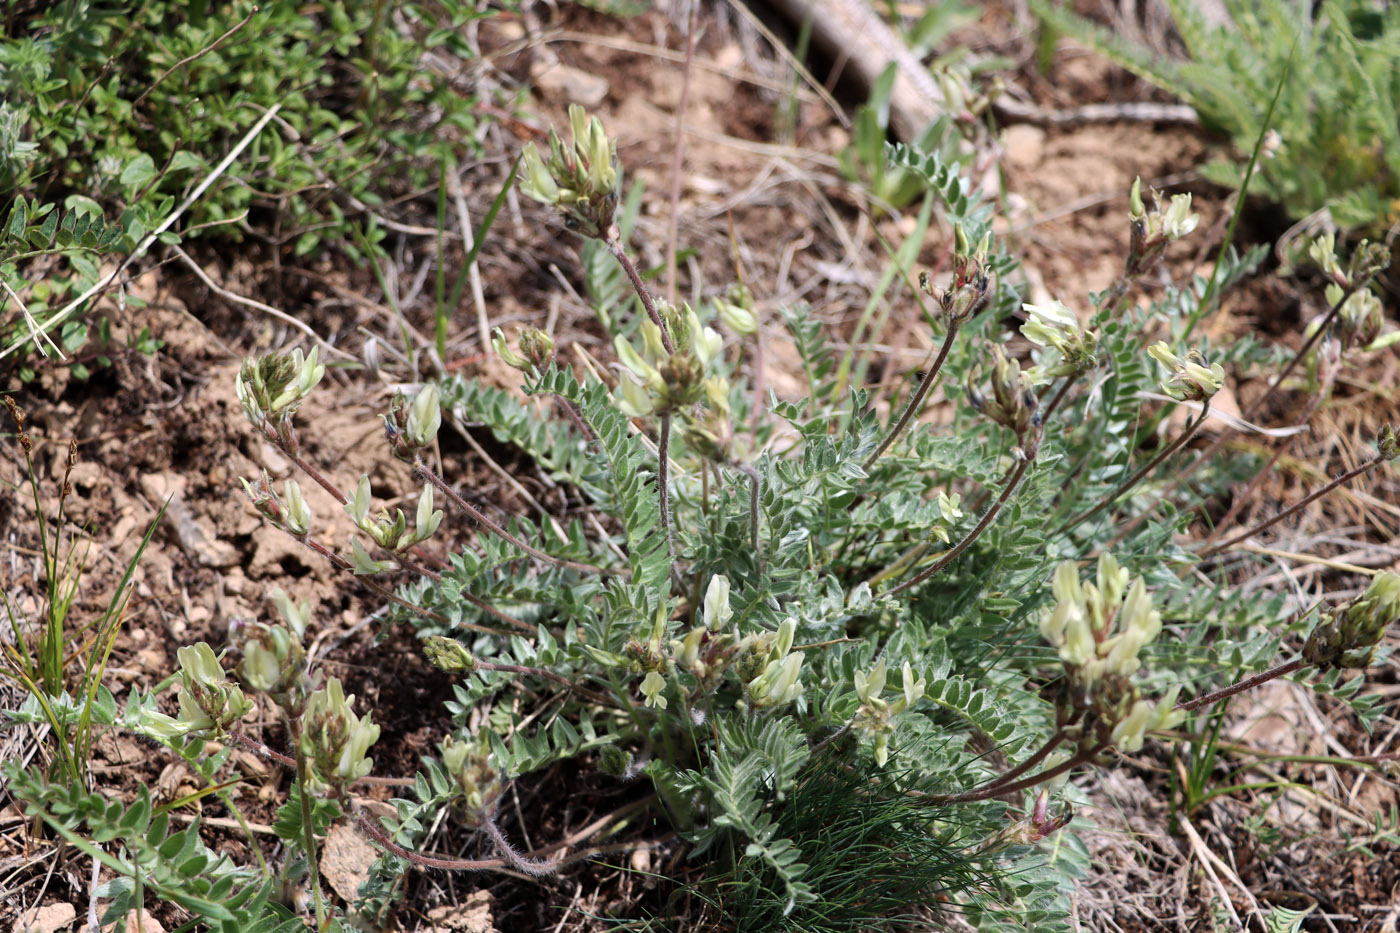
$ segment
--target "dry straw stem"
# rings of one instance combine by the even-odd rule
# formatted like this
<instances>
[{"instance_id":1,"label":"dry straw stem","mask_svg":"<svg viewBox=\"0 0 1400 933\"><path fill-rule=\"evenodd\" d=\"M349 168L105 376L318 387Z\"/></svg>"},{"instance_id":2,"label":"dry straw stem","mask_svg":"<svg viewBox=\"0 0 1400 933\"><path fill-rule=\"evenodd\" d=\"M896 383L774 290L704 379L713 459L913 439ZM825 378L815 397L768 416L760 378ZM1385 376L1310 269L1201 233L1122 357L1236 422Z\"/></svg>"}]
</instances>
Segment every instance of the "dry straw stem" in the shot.
<instances>
[{"instance_id":1,"label":"dry straw stem","mask_svg":"<svg viewBox=\"0 0 1400 933\"><path fill-rule=\"evenodd\" d=\"M154 242L176 222L233 163L261 132L281 108L280 102L269 108L210 173L196 186L182 203L140 241L132 252L107 275L59 310L44 323L43 328L45 332L55 329L89 300L105 291L123 272L127 267L142 257ZM17 342L0 351L0 360L14 353L21 344Z\"/></svg>"}]
</instances>

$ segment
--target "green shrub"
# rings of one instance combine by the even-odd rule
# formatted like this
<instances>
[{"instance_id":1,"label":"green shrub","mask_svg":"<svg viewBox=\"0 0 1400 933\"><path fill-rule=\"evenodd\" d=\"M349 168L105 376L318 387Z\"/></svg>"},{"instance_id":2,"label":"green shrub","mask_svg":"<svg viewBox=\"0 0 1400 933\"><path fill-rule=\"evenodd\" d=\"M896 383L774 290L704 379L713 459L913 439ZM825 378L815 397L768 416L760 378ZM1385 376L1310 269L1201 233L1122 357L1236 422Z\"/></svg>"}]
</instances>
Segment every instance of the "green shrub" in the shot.
<instances>
[{"instance_id":1,"label":"green shrub","mask_svg":"<svg viewBox=\"0 0 1400 933\"><path fill-rule=\"evenodd\" d=\"M83 294L99 281L96 272L102 258L126 255L193 190L270 107L280 107L275 120L229 170L217 176L164 239L212 234L236 240L251 232L299 256L330 246L360 255L350 232L389 197L435 186L441 161L471 145L475 102L423 64L429 51L466 58L472 54L457 29L486 13L458 0L389 4L331 2L313 7L285 0L259 4L155 3L102 6L84 0L8 10L6 31L0 38L0 194L12 200L0 249L0 277L42 327L59 299ZM18 321L0 333L6 353L30 336L29 322ZM78 317L61 337L67 350L81 346L90 322ZM406 32L387 20L391 14L408 24Z\"/></svg>"}]
</instances>

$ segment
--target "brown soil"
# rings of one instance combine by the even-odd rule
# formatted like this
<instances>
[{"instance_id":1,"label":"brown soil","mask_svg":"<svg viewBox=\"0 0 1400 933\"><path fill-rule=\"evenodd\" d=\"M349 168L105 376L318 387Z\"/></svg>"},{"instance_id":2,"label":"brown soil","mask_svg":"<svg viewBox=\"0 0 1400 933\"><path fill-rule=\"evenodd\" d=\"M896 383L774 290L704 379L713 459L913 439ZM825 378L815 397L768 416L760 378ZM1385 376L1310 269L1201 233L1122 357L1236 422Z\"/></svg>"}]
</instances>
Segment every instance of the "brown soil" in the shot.
<instances>
[{"instance_id":1,"label":"brown soil","mask_svg":"<svg viewBox=\"0 0 1400 933\"><path fill-rule=\"evenodd\" d=\"M272 588L312 601L323 665L377 711L384 731L374 750L376 775L411 775L449 726L450 683L427 667L411 636L369 624L381 604L306 550L264 526L237 482L266 469L276 484L297 474L287 458L251 431L232 389L242 356L300 341L283 323L222 299L175 263L153 267L129 283L146 308L106 306L122 336L147 328L165 344L152 358L126 352L85 382L49 366L35 383L6 385L29 416L43 511L52 515L69 439L79 444L65 515L88 552L75 620L100 613L162 504L167 514L134 571L135 590L109 664L113 691L153 687L175 670L175 647L203 639L220 646L233 619L272 617ZM696 252L679 268L678 293L734 278L736 262L770 320L777 305L805 298L840 333L848 334L884 261L876 232L897 241L899 221L870 221L861 195L839 180L834 159L848 137L818 97L798 85L798 118L788 144L775 143L775 118L793 86L790 74L751 28L707 8L688 92L678 243ZM1400 848L1361 825L1399 804L1393 784L1313 765L1279 765L1290 779L1325 791L1335 808L1293 791L1239 793L1192 814L1195 837L1173 824L1163 760L1143 760L1141 769L1115 769L1085 780L1096 828L1086 833L1096 872L1076 898L1088 929L1203 929L1226 897L1244 914L1246 893L1215 863L1218 886L1201 872L1206 850L1221 858L1253 897L1308 891L1338 930L1394 929ZM1021 253L1030 300L1054 296L1081 310L1120 273L1126 237L1126 192L1134 177L1195 194L1212 250L1232 205L1194 172L1217 143L1193 128L1123 122L1069 127L1005 126L999 138L1008 242ZM542 25L556 41L521 43L523 24L507 17L483 26L482 43L506 78L535 84L535 124L563 123L566 104L583 92L614 136L629 177L645 184L637 241L643 267L662 264L670 213L675 114L683 90L679 30L662 12L621 20L570 5ZM448 917L477 888L489 889L494 927L505 930L604 929L586 917L661 912L668 890L602 861L542 884L503 877L416 875L397 921L405 928L477 929ZM565 352L607 353L579 295L578 243L533 203L512 203L481 256L485 305L491 326L550 325ZM402 344L372 278L332 257L303 272L251 249L241 256L207 249L195 258L231 292L268 300L362 359L367 332L390 347ZM386 370L334 369L299 416L306 455L346 491L368 470L377 495L411 512L408 471L384 458L378 415L393 392ZM1339 463L1354 463L1381 419L1394 415L1395 356L1376 359L1342 389L1342 400L1257 492L1239 520L1293 499ZM515 785L508 828L534 845L566 835L634 795L579 769L555 768ZM1299 754L1365 754L1388 750L1333 706L1288 686L1270 709L1238 710L1240 744L1276 749L1301 735L1330 736L1296 744ZM533 466L466 425L445 439L445 473L502 517L528 505L467 440L468 436L536 498L558 494ZM0 500L4 588L19 611L32 616L39 604L36 519L18 446L3 440L0 479L19 493ZM1046 108L1158 97L1084 50L1066 48L1043 77L1026 67L1012 77ZM1297 346L1300 321L1318 312L1318 297L1265 274L1230 299L1207 327L1213 339L1257 330ZM1319 529L1343 523L1354 531L1319 551L1352 562L1369 546L1394 546L1399 519L1393 480L1383 477L1344 493ZM141 782L168 798L194 788L192 778L118 734L99 742L94 754L101 790L127 795ZM889 348L890 379L921 362L935 340L910 302L868 341ZM449 366L509 388L512 378L486 351L469 305L451 339ZM1029 60L1029 44L1003 9L957 37L972 48ZM268 823L288 779L247 755L249 772L267 776L236 791L253 819ZM344 542L352 526L330 493L302 481L323 539ZM767 384L783 396L803 391L782 341L766 335ZM23 823L11 807L0 811L0 869L20 864L29 848ZM688 871L673 843L615 858L662 874ZM474 219L482 216L501 183L500 171L485 167L464 180ZM0 913L37 903L43 877L0 891ZM86 889L85 866L67 869L43 902ZM935 231L921 258L934 267L947 261L946 233ZM430 298L405 308L411 326L431 333ZM1164 267L1163 278L1185 276L1198 259L1182 250ZM404 206L405 220L432 226L432 199ZM1368 689L1395 696L1393 663ZM1 759L25 752L14 732L0 738ZM282 738L270 716L259 736L274 745ZM427 254L433 244L408 238L402 247ZM220 841L237 857L240 837L231 831ZM1261 384L1249 379L1235 391L1251 399ZM366 797L385 800L394 789L380 786ZM1294 571L1313 582L1322 567ZM593 800L585 813L565 801Z\"/></svg>"}]
</instances>

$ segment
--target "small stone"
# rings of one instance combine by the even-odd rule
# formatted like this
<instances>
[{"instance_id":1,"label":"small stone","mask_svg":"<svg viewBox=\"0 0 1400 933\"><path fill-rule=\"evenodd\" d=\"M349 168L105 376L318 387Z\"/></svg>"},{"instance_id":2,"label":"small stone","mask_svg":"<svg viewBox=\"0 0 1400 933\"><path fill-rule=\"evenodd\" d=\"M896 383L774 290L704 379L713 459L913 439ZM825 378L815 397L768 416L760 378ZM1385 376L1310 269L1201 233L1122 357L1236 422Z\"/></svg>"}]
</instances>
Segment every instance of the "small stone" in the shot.
<instances>
[{"instance_id":1,"label":"small stone","mask_svg":"<svg viewBox=\"0 0 1400 933\"><path fill-rule=\"evenodd\" d=\"M541 95L550 100L577 103L587 109L595 108L604 101L609 90L609 84L606 78L563 64L551 64L539 62L531 70L532 85Z\"/></svg>"},{"instance_id":2,"label":"small stone","mask_svg":"<svg viewBox=\"0 0 1400 933\"><path fill-rule=\"evenodd\" d=\"M76 908L70 903L52 903L30 909L22 914L16 921L13 930L17 933L53 933L68 928L76 919L77 915Z\"/></svg>"},{"instance_id":3,"label":"small stone","mask_svg":"<svg viewBox=\"0 0 1400 933\"><path fill-rule=\"evenodd\" d=\"M1007 128L1003 133L1002 140L1005 151L1005 160L1013 166L1019 168L1029 168L1035 166L1042 157L1046 135L1045 131L1041 128L1026 124L1017 124Z\"/></svg>"}]
</instances>

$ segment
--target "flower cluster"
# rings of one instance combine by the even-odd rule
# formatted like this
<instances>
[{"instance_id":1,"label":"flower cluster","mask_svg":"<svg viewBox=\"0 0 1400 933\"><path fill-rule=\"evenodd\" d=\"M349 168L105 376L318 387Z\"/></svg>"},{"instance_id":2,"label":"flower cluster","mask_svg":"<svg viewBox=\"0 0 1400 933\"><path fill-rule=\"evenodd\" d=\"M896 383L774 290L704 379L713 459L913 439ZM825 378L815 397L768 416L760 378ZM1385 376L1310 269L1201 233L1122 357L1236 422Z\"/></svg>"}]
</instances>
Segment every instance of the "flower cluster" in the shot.
<instances>
[{"instance_id":1,"label":"flower cluster","mask_svg":"<svg viewBox=\"0 0 1400 933\"><path fill-rule=\"evenodd\" d=\"M644 674L639 688L646 706L666 709L669 704L665 691L670 672L689 674L697 681L697 692L708 692L730 671L744 692L741 704L755 708L773 708L793 702L805 693L800 678L803 662L802 652L792 650L798 620L788 617L774 631L755 633L739 638L723 630L733 613L729 601L729 580L721 574L711 578L703 601L701 622L682 637L663 646L659 636L665 617L660 617L649 641L629 644L628 657L609 657L603 652L586 648L596 659L628 666L631 671Z\"/></svg>"},{"instance_id":2,"label":"flower cluster","mask_svg":"<svg viewBox=\"0 0 1400 933\"><path fill-rule=\"evenodd\" d=\"M293 349L290 354L271 354L245 360L235 384L236 394L247 416L256 427L265 428L270 419L280 424L290 421L292 415L324 376L325 366L317 360L317 348L313 348L309 355L304 357L300 349Z\"/></svg>"},{"instance_id":3,"label":"flower cluster","mask_svg":"<svg viewBox=\"0 0 1400 933\"><path fill-rule=\"evenodd\" d=\"M496 353L507 365L526 373L542 371L553 358L555 349L554 340L545 332L534 327L521 329L517 343L519 352L510 349L502 330L498 327L493 330L492 345Z\"/></svg>"},{"instance_id":4,"label":"flower cluster","mask_svg":"<svg viewBox=\"0 0 1400 933\"><path fill-rule=\"evenodd\" d=\"M311 765L313 786L339 794L343 793L349 784L366 776L372 770L373 760L366 757L367 750L378 738L381 727L372 723L368 715L362 720L352 711L353 695L346 697L339 678L330 678L325 687L310 694L302 715L299 748Z\"/></svg>"},{"instance_id":5,"label":"flower cluster","mask_svg":"<svg viewBox=\"0 0 1400 933\"><path fill-rule=\"evenodd\" d=\"M881 696L886 686L887 672L885 660L881 659L874 665L869 673L854 672L854 686L861 703L853 722L853 727L872 736L874 756L877 764L883 766L888 758L888 740L894 729L894 718L922 698L927 687L927 681L922 676L916 679L910 663L905 662L902 669L902 691L894 701L886 701Z\"/></svg>"},{"instance_id":6,"label":"flower cluster","mask_svg":"<svg viewBox=\"0 0 1400 933\"><path fill-rule=\"evenodd\" d=\"M1213 396L1224 385L1225 373L1220 364L1209 364L1203 354L1195 349L1188 351L1185 358L1176 355L1164 341L1158 341L1148 348L1148 354L1172 373L1162 384L1163 392L1177 400L1203 401Z\"/></svg>"},{"instance_id":7,"label":"flower cluster","mask_svg":"<svg viewBox=\"0 0 1400 933\"><path fill-rule=\"evenodd\" d=\"M590 119L582 107L576 104L569 107L572 141L565 146L551 126L549 136L549 159L544 160L533 142L526 143L522 152L523 177L520 187L522 192L537 201L554 206L564 214L566 226L590 238L607 239L612 237L620 178L615 143L608 138L600 121L595 117Z\"/></svg>"},{"instance_id":8,"label":"flower cluster","mask_svg":"<svg viewBox=\"0 0 1400 933\"><path fill-rule=\"evenodd\" d=\"M1097 351L1099 336L1097 332L1082 327L1075 312L1060 302L1052 299L1047 305L1022 304L1028 316L1027 321L1020 329L1022 334L1035 345L1057 351L1059 360L1044 359L1028 371L1034 384L1043 385L1057 378L1066 377L1074 378L1095 368L1098 364Z\"/></svg>"},{"instance_id":9,"label":"flower cluster","mask_svg":"<svg viewBox=\"0 0 1400 933\"><path fill-rule=\"evenodd\" d=\"M1147 731L1174 726L1185 715L1174 710L1179 685L1157 702L1139 698L1131 679L1141 665L1139 652L1159 635L1163 624L1140 577L1129 586L1129 573L1107 552L1098 561L1095 582L1081 582L1078 569L1072 560L1059 564L1051 581L1056 605L1044 613L1039 625L1043 637L1056 649L1065 671L1068 688L1059 712L1062 727L1091 743L1111 743L1128 752L1140 749Z\"/></svg>"},{"instance_id":10,"label":"flower cluster","mask_svg":"<svg viewBox=\"0 0 1400 933\"><path fill-rule=\"evenodd\" d=\"M468 822L478 825L491 810L504 788L503 776L491 761L491 750L488 739L483 734L465 742L448 735L440 744L443 765L461 797Z\"/></svg>"},{"instance_id":11,"label":"flower cluster","mask_svg":"<svg viewBox=\"0 0 1400 933\"><path fill-rule=\"evenodd\" d=\"M311 613L310 603L294 604L284 592L278 589L271 594L286 624L274 625L238 620L230 628L230 642L242 656L238 669L239 675L248 688L268 693L280 707L293 713L301 709L312 682L305 669L306 653L302 643Z\"/></svg>"},{"instance_id":12,"label":"flower cluster","mask_svg":"<svg viewBox=\"0 0 1400 933\"><path fill-rule=\"evenodd\" d=\"M381 510L378 517L371 518L369 513L371 496L369 476L362 474L354 496L343 506L357 528L365 532L383 549L400 553L431 537L440 525L444 514L442 510L434 508L433 488L426 483L419 498L414 529L409 533L403 511L396 508L394 516L390 516L387 510ZM372 561L357 539L352 538L352 549L356 573L376 573L389 568L384 561Z\"/></svg>"},{"instance_id":13,"label":"flower cluster","mask_svg":"<svg viewBox=\"0 0 1400 933\"><path fill-rule=\"evenodd\" d=\"M441 400L440 391L435 384L426 384L414 397L411 404L402 392L396 392L390 404L389 413L383 416L385 424L385 432L394 456L405 462L413 462L421 450L431 446L441 425Z\"/></svg>"},{"instance_id":14,"label":"flower cluster","mask_svg":"<svg viewBox=\"0 0 1400 933\"><path fill-rule=\"evenodd\" d=\"M1140 179L1135 179L1130 192L1130 245L1124 273L1129 278L1134 278L1148 271L1161 257L1167 245L1191 233L1199 224L1199 216L1191 212L1191 194L1173 195L1164 210L1161 205L1161 193L1153 189L1149 191L1150 206L1144 203Z\"/></svg>"},{"instance_id":15,"label":"flower cluster","mask_svg":"<svg viewBox=\"0 0 1400 933\"><path fill-rule=\"evenodd\" d=\"M228 679L211 647L204 641L177 649L177 658L180 666L179 675L182 688L179 694L179 726L184 732L224 735L230 726L248 714L254 705L244 695L240 687Z\"/></svg>"},{"instance_id":16,"label":"flower cluster","mask_svg":"<svg viewBox=\"0 0 1400 933\"><path fill-rule=\"evenodd\" d=\"M310 510L302 495L299 484L294 480L287 480L284 484L284 498L279 498L272 488L270 477L264 470L254 484L240 477L241 482L255 509L272 523L298 539L304 538L310 531L312 519Z\"/></svg>"},{"instance_id":17,"label":"flower cluster","mask_svg":"<svg viewBox=\"0 0 1400 933\"><path fill-rule=\"evenodd\" d=\"M988 254L990 246L990 234L984 235L976 248L972 247L963 226L959 224L955 228L955 242L952 286L945 291L937 292L925 271L920 274L919 283L922 290L937 300L943 317L951 323L962 323L984 305L987 299L990 285Z\"/></svg>"},{"instance_id":18,"label":"flower cluster","mask_svg":"<svg viewBox=\"0 0 1400 933\"><path fill-rule=\"evenodd\" d=\"M969 371L966 389L969 402L987 417L1016 433L1021 444L1012 452L1019 458L1034 458L1039 442L1041 420L1038 411L1039 401L1030 371L1022 371L1018 361L1007 357L1001 346L992 345L993 363L990 382L992 393L990 400L979 388L980 370L975 367Z\"/></svg>"}]
</instances>

